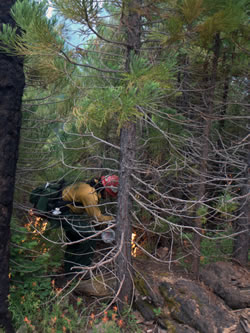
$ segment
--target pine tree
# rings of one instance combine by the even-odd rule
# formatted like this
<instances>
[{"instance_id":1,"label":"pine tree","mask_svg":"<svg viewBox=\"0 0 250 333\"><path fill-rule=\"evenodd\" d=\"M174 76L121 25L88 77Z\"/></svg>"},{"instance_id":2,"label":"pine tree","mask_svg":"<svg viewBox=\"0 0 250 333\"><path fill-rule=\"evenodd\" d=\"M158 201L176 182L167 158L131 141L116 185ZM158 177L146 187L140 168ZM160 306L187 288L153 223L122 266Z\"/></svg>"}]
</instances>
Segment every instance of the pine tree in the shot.
<instances>
[{"instance_id":1,"label":"pine tree","mask_svg":"<svg viewBox=\"0 0 250 333\"><path fill-rule=\"evenodd\" d=\"M238 221L238 215L244 206L241 202L247 195L238 193L245 164L247 129L246 125L247 113L245 100L246 82L246 55L244 51L247 33L244 1L237 2L188 0L176 2L166 1L144 1L100 2L71 0L63 1L52 1L59 13L81 25L81 43L67 47L67 29L44 17L44 7L30 20L21 20L31 9L28 1L24 1L15 14L16 21L27 31L20 40L11 39L11 31L7 31L8 41L14 40L17 54L25 55L27 67L26 74L32 84L51 92L50 103L57 96L60 102L68 100L68 104L60 103L61 107L51 106L47 110L37 107L36 116L53 115L55 122L45 131L46 141L42 150L55 162L59 160L62 173L77 172L76 178L89 174L93 170L113 172L120 170L120 189L117 218L118 227L116 252L111 254L119 266L117 273L119 285L120 310L126 301L130 302L132 288L130 238L132 227L137 233L140 240L140 250L151 258L157 259L157 250L162 244L170 249L164 262L171 264L173 259L181 261L174 244L182 245L184 236L189 244L188 256L192 255L194 274L198 277L203 240L225 239L234 232L232 228ZM54 170L39 171L42 177L52 176ZM62 146L56 152L48 149L56 142ZM98 168L89 161L91 156L98 160ZM56 125L57 113L61 116L61 124ZM243 219L241 225L245 232L247 219ZM144 247L144 239L148 240L148 245ZM71 140L77 137L79 141Z\"/></svg>"}]
</instances>

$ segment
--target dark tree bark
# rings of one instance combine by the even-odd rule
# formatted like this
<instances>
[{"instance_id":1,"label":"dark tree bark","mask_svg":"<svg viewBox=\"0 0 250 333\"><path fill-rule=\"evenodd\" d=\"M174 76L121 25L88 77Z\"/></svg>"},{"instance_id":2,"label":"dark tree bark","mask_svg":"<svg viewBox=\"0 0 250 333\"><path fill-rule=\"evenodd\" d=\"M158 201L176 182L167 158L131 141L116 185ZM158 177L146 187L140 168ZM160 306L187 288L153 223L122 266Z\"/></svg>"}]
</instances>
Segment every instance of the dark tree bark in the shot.
<instances>
[{"instance_id":1,"label":"dark tree bark","mask_svg":"<svg viewBox=\"0 0 250 333\"><path fill-rule=\"evenodd\" d=\"M215 39L211 73L209 76L207 84L208 85L205 97L207 101L207 108L206 113L207 114L203 113L203 118L205 119L202 148L200 167L200 183L198 191L198 202L196 206L196 212L200 207L201 203L206 196L206 182L208 175L208 169L210 146L210 137L211 133L212 119L214 104L214 98L216 82L218 64L220 52L220 48L221 42L219 34L216 34ZM194 249L192 268L194 274L197 279L199 278L200 260L201 235L202 225L201 216L197 216L196 223L196 230L199 232L195 232L193 241Z\"/></svg>"},{"instance_id":2,"label":"dark tree bark","mask_svg":"<svg viewBox=\"0 0 250 333\"><path fill-rule=\"evenodd\" d=\"M121 151L119 181L119 189L120 187L118 202L117 227L117 244L122 244L121 251L116 261L117 266L116 273L118 280L118 288L121 288L118 297L118 307L121 312L125 304L130 304L132 297L133 286L131 256L131 221L130 217L131 205L129 194L131 187L131 175L133 163L135 156L135 143L136 127L135 123L129 123L121 129L121 145L120 143ZM122 287L120 284L122 281Z\"/></svg>"},{"instance_id":3,"label":"dark tree bark","mask_svg":"<svg viewBox=\"0 0 250 333\"><path fill-rule=\"evenodd\" d=\"M131 202L129 194L131 187L131 176L133 169L135 157L136 143L136 123L134 119L132 119L125 123L121 129L120 144L121 152L120 159L119 182L119 188L117 222L117 233L116 240L118 245L121 245L121 251L116 260L116 272L118 280L117 289L119 290L117 303L119 311L121 312L126 304L131 304L133 289L132 267L131 256L131 234L132 226L130 214L131 208ZM127 32L127 41L128 45L127 50L125 68L128 73L130 71L131 55L139 53L141 43L140 39L141 31L140 16L135 8L140 8L140 0L131 0L128 4L122 19L122 24L124 25Z\"/></svg>"},{"instance_id":4,"label":"dark tree bark","mask_svg":"<svg viewBox=\"0 0 250 333\"><path fill-rule=\"evenodd\" d=\"M13 197L14 191L16 166L18 155L18 150L21 122L21 102L24 86L24 77L22 61L21 59L0 53L0 144L0 326L4 327L7 333L14 332L8 310L9 276L9 252L10 230L10 223L12 212ZM5 0L0 2L0 29L2 29L2 24L5 23L14 26L14 22L10 15L10 10L16 0Z\"/></svg>"},{"instance_id":5,"label":"dark tree bark","mask_svg":"<svg viewBox=\"0 0 250 333\"><path fill-rule=\"evenodd\" d=\"M242 185L242 203L241 214L240 218L236 222L236 232L239 232L235 239L234 244L234 258L243 266L247 265L248 261L248 253L250 242L250 152L249 152L246 160L245 181ZM250 150L250 148L247 149Z\"/></svg>"}]
</instances>

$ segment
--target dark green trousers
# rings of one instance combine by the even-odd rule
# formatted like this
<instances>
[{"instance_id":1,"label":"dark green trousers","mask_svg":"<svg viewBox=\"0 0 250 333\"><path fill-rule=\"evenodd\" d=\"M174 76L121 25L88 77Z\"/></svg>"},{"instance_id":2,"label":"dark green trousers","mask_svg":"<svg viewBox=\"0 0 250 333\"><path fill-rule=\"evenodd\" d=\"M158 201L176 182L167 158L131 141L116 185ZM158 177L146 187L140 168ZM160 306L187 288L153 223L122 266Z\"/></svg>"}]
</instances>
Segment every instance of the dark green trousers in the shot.
<instances>
[{"instance_id":1,"label":"dark green trousers","mask_svg":"<svg viewBox=\"0 0 250 333\"><path fill-rule=\"evenodd\" d=\"M64 267L65 273L71 273L80 272L80 269L72 269L77 266L82 267L91 265L96 245L96 238L92 239L86 240L85 239L92 235L94 235L95 231L91 226L90 222L90 218L85 214L81 215L74 215L70 214L65 214L59 217L58 221L53 220L52 224L55 228L61 226L64 230L66 238L67 243L78 241L81 241L74 244L70 244L66 246L64 257Z\"/></svg>"},{"instance_id":2,"label":"dark green trousers","mask_svg":"<svg viewBox=\"0 0 250 333\"><path fill-rule=\"evenodd\" d=\"M83 233L79 234L72 229L65 231L66 237L66 242L72 242L80 240L82 242L70 245L67 245L65 252L64 259L64 266L65 272L79 272L79 269L73 269L74 266L82 267L91 265L92 260L94 255L94 251L96 246L96 240L90 239L92 240L84 240L92 234L88 233Z\"/></svg>"}]
</instances>

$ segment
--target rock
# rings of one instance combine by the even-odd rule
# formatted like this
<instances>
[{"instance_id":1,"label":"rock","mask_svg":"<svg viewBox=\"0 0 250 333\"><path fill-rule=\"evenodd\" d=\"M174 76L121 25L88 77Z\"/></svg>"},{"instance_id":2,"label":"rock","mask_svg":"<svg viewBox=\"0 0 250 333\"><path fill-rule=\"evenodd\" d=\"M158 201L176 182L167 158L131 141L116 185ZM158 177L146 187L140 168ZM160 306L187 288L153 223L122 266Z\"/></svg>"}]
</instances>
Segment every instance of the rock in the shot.
<instances>
[{"instance_id":1,"label":"rock","mask_svg":"<svg viewBox=\"0 0 250 333\"><path fill-rule=\"evenodd\" d=\"M159 330L161 328L166 329L166 332L169 333L199 333L198 331L187 325L180 324L175 321L172 319L171 318L165 319L158 318L157 322L159 326Z\"/></svg>"},{"instance_id":2,"label":"rock","mask_svg":"<svg viewBox=\"0 0 250 333\"><path fill-rule=\"evenodd\" d=\"M186 325L176 324L175 325L176 329L176 333L178 332L179 333L199 333L198 331Z\"/></svg>"},{"instance_id":3,"label":"rock","mask_svg":"<svg viewBox=\"0 0 250 333\"><path fill-rule=\"evenodd\" d=\"M175 320L179 323L187 325L201 333L222 333L237 332L236 330L238 323L234 317L225 306L223 302L219 299L217 299L207 290L195 281L180 279L176 283L162 282L159 287L161 293L165 299L165 303L168 308L171 318Z\"/></svg>"},{"instance_id":4,"label":"rock","mask_svg":"<svg viewBox=\"0 0 250 333\"><path fill-rule=\"evenodd\" d=\"M135 281L136 290L135 295L137 300L141 297L144 302L142 306L141 299L138 307L146 320L150 319L155 325L169 333L250 333L250 310L249 306L250 280L250 274L247 269L233 263L227 262L220 262L207 265L201 272L200 276L201 282L191 280L189 275L177 270L170 271L167 265L140 260L136 258L134 262L138 276L136 276Z\"/></svg>"},{"instance_id":5,"label":"rock","mask_svg":"<svg viewBox=\"0 0 250 333\"><path fill-rule=\"evenodd\" d=\"M145 320L150 321L156 319L156 315L154 311L154 307L145 299L141 298L143 297L138 297L135 301L135 306L137 310L141 313Z\"/></svg>"},{"instance_id":6,"label":"rock","mask_svg":"<svg viewBox=\"0 0 250 333\"><path fill-rule=\"evenodd\" d=\"M207 265L201 272L200 278L214 293L223 299L228 306L232 309L241 309L245 308L250 307L250 272L238 265L227 262L218 262Z\"/></svg>"},{"instance_id":7,"label":"rock","mask_svg":"<svg viewBox=\"0 0 250 333\"><path fill-rule=\"evenodd\" d=\"M151 285L150 285L148 281L141 276L136 276L134 279L134 281L135 287L140 296L147 300L151 305L151 303L156 307L154 308L162 307L164 303L163 298L156 292L155 288Z\"/></svg>"}]
</instances>

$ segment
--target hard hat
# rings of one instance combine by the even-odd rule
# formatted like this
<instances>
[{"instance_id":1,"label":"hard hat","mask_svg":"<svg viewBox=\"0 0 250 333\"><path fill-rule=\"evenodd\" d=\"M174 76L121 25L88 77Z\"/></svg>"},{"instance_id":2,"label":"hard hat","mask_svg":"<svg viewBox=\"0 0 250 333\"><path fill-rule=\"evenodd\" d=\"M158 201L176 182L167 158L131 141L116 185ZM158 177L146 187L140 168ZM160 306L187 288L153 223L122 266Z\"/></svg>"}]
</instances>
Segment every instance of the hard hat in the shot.
<instances>
[{"instance_id":1,"label":"hard hat","mask_svg":"<svg viewBox=\"0 0 250 333\"><path fill-rule=\"evenodd\" d=\"M117 196L118 190L119 180L118 176L114 175L109 175L111 176L103 176L101 177L101 181L106 191L110 196L115 197Z\"/></svg>"}]
</instances>

